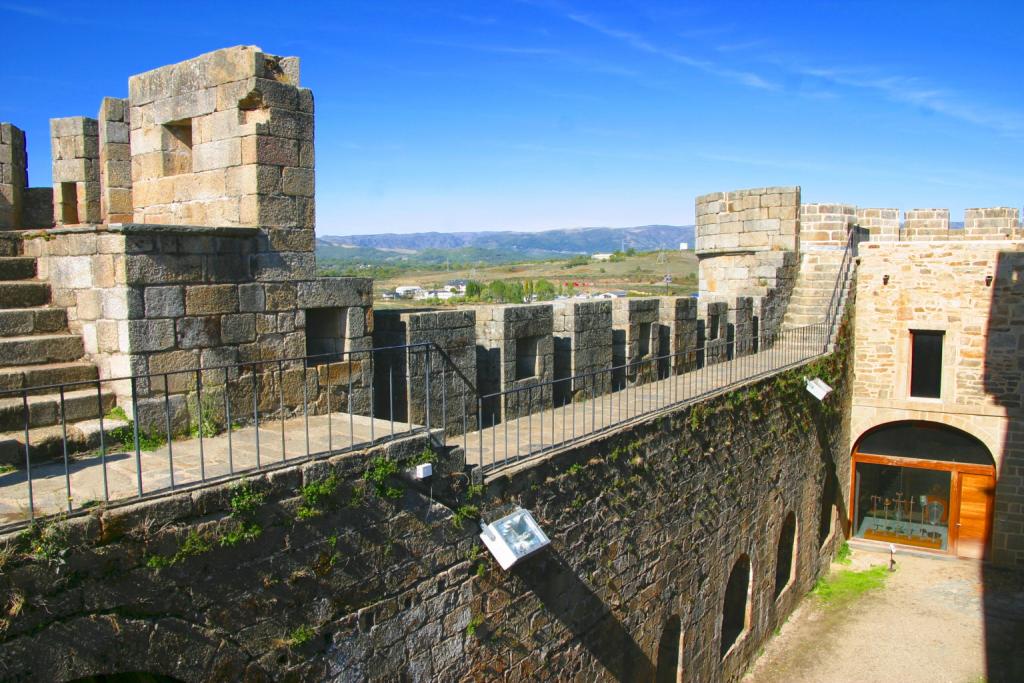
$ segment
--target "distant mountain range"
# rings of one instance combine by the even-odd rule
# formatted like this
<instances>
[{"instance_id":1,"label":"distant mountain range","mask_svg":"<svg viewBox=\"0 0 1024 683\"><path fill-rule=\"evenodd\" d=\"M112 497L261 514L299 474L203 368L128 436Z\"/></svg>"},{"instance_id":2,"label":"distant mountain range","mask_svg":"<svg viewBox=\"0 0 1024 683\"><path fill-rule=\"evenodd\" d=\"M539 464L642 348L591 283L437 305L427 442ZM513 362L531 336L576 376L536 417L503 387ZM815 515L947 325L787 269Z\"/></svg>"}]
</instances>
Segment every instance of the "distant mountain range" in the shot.
<instances>
[{"instance_id":1,"label":"distant mountain range","mask_svg":"<svg viewBox=\"0 0 1024 683\"><path fill-rule=\"evenodd\" d=\"M337 236L327 235L317 239L317 253L320 258L346 261L389 262L413 259L443 262L446 252L462 261L477 260L489 262L506 262L520 260L536 260L613 251L632 248L638 251L649 251L661 249L678 249L680 242L687 242L692 249L694 241L694 226L649 225L623 228L594 227L527 232L503 231L455 232L450 233L434 232Z\"/></svg>"}]
</instances>

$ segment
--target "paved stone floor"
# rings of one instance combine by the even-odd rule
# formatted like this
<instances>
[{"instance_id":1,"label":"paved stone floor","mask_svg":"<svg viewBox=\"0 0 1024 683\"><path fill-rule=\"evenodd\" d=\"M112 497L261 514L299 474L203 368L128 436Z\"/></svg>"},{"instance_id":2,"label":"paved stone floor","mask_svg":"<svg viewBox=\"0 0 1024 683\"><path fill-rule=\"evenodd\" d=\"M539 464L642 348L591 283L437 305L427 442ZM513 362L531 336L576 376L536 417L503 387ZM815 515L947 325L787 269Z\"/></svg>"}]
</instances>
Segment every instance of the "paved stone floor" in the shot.
<instances>
[{"instance_id":1,"label":"paved stone floor","mask_svg":"<svg viewBox=\"0 0 1024 683\"><path fill-rule=\"evenodd\" d=\"M416 426L344 413L333 413L329 415L310 416L308 433L303 417L262 422L259 429L249 426L211 437L176 440L153 450L141 451L137 462L134 451L114 451L104 461L99 457L72 459L67 474L62 461L32 467L32 496L36 516L67 511L69 498L73 509L94 502L138 496L141 469L141 486L145 494L198 482L255 470L260 467L317 453L340 451L406 432ZM25 472L19 470L0 475L0 525L28 519L29 493Z\"/></svg>"},{"instance_id":2,"label":"paved stone floor","mask_svg":"<svg viewBox=\"0 0 1024 683\"><path fill-rule=\"evenodd\" d=\"M1018 575L971 560L945 559L897 554L897 570L888 576L884 588L863 595L845 607L825 607L813 596L806 597L744 678L745 683L846 683L941 683L1017 682L1024 680L1024 588ZM855 549L851 570L888 564L888 553Z\"/></svg>"}]
</instances>

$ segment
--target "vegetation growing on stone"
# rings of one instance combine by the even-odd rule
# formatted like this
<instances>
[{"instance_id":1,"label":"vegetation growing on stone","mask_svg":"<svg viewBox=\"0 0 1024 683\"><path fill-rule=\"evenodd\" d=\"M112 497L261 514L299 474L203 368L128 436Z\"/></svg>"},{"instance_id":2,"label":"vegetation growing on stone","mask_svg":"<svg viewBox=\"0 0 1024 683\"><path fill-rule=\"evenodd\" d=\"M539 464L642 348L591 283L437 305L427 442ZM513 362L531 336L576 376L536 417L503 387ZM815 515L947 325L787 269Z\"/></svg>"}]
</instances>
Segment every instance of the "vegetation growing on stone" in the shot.
<instances>
[{"instance_id":1,"label":"vegetation growing on stone","mask_svg":"<svg viewBox=\"0 0 1024 683\"><path fill-rule=\"evenodd\" d=\"M390 479L399 473L398 464L393 460L385 456L371 458L365 476L366 480L370 482L379 496L393 499L401 497L402 493L400 489L389 484Z\"/></svg>"},{"instance_id":2,"label":"vegetation growing on stone","mask_svg":"<svg viewBox=\"0 0 1024 683\"><path fill-rule=\"evenodd\" d=\"M300 506L297 513L300 519L308 519L322 514L324 505L328 497L333 494L340 484L340 480L336 474L332 473L326 478L301 486L300 493L304 503Z\"/></svg>"}]
</instances>

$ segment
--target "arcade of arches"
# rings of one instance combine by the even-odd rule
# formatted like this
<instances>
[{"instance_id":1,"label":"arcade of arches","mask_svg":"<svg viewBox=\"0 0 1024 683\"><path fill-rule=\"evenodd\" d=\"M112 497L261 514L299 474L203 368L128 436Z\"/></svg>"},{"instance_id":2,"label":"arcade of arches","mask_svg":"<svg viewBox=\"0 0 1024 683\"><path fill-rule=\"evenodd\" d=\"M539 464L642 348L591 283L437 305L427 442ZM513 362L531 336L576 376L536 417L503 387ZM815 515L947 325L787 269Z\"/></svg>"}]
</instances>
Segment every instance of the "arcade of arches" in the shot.
<instances>
[{"instance_id":1,"label":"arcade of arches","mask_svg":"<svg viewBox=\"0 0 1024 683\"><path fill-rule=\"evenodd\" d=\"M883 424L862 436L853 449L851 482L852 490L851 530L853 537L975 558L986 558L990 546L995 485L995 465L989 449L976 438L958 429L934 423L914 421Z\"/></svg>"}]
</instances>

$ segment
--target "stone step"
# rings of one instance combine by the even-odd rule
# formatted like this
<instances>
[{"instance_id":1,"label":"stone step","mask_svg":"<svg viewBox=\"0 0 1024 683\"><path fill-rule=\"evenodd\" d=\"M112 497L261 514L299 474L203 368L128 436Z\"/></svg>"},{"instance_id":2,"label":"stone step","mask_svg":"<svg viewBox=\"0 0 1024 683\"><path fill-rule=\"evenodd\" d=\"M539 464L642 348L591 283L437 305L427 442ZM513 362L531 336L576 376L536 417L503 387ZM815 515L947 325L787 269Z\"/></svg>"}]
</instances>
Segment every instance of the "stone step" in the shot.
<instances>
[{"instance_id":1,"label":"stone step","mask_svg":"<svg viewBox=\"0 0 1024 683\"><path fill-rule=\"evenodd\" d=\"M42 334L23 336L0 337L0 363L7 365L23 365L65 362L79 360L84 354L84 345L80 336L72 334Z\"/></svg>"},{"instance_id":2,"label":"stone step","mask_svg":"<svg viewBox=\"0 0 1024 683\"><path fill-rule=\"evenodd\" d=\"M29 452L32 464L36 464L55 459L62 459L64 454L63 431L59 425L29 429ZM67 425L68 456L87 455L98 460L100 444L100 420L95 419L78 421ZM0 433L0 465L8 465L22 470L26 467L25 456L25 437L24 430ZM111 418L103 420L103 440L108 454L131 451L131 445L121 443L131 423Z\"/></svg>"},{"instance_id":3,"label":"stone step","mask_svg":"<svg viewBox=\"0 0 1024 683\"><path fill-rule=\"evenodd\" d=\"M67 331L67 317L66 310L62 308L37 307L29 308L0 309L0 337L26 335Z\"/></svg>"},{"instance_id":4,"label":"stone step","mask_svg":"<svg viewBox=\"0 0 1024 683\"><path fill-rule=\"evenodd\" d=\"M25 280L34 278L36 274L36 260L31 257L19 256L21 257L0 257L0 281L10 281Z\"/></svg>"},{"instance_id":5,"label":"stone step","mask_svg":"<svg viewBox=\"0 0 1024 683\"><path fill-rule=\"evenodd\" d=\"M49 284L35 281L0 281L0 305L4 308L25 308L45 305L49 303L51 294Z\"/></svg>"},{"instance_id":6,"label":"stone step","mask_svg":"<svg viewBox=\"0 0 1024 683\"><path fill-rule=\"evenodd\" d=\"M11 366L0 368L0 391L22 389L29 389L30 394L48 393L52 389L32 389L32 387L46 387L53 384L78 382L98 379L98 372L96 366L86 361L78 361L32 365Z\"/></svg>"},{"instance_id":7,"label":"stone step","mask_svg":"<svg viewBox=\"0 0 1024 683\"><path fill-rule=\"evenodd\" d=\"M63 416L66 422L75 422L88 419L97 419L108 412L116 403L116 396L111 392L105 392L100 395L93 389L77 389L64 392ZM29 427L41 427L59 425L62 417L60 396L58 392L28 396ZM20 397L0 398L0 431L12 431L24 428L24 399Z\"/></svg>"},{"instance_id":8,"label":"stone step","mask_svg":"<svg viewBox=\"0 0 1024 683\"><path fill-rule=\"evenodd\" d=\"M0 233L0 256L5 257L15 257L23 254L23 243L20 235L13 233Z\"/></svg>"}]
</instances>

